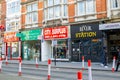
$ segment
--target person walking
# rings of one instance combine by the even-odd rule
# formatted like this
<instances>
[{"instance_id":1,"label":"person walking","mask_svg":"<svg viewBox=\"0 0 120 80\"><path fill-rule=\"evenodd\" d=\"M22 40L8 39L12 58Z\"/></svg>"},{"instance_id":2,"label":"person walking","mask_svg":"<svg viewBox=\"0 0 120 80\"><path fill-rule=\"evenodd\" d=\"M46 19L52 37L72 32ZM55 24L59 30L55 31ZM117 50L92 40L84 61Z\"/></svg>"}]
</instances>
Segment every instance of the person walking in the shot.
<instances>
[{"instance_id":1,"label":"person walking","mask_svg":"<svg viewBox=\"0 0 120 80\"><path fill-rule=\"evenodd\" d=\"M106 47L103 47L102 56L102 64L100 64L106 68L108 68L107 63L107 51Z\"/></svg>"},{"instance_id":2,"label":"person walking","mask_svg":"<svg viewBox=\"0 0 120 80\"><path fill-rule=\"evenodd\" d=\"M117 51L118 51L117 62L116 70L114 71L118 71L119 66L120 62L120 48L118 48Z\"/></svg>"}]
</instances>

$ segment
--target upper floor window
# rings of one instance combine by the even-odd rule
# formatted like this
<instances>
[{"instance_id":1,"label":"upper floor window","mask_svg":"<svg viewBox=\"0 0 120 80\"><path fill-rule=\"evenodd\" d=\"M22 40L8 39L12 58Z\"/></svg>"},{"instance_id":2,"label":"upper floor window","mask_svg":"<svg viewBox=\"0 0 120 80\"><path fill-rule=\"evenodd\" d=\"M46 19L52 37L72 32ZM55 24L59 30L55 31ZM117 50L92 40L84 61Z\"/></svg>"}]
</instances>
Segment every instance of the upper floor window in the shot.
<instances>
[{"instance_id":1,"label":"upper floor window","mask_svg":"<svg viewBox=\"0 0 120 80\"><path fill-rule=\"evenodd\" d=\"M38 21L38 4L36 3L31 4L27 5L27 9L26 18L26 24L31 24L39 22Z\"/></svg>"},{"instance_id":2,"label":"upper floor window","mask_svg":"<svg viewBox=\"0 0 120 80\"><path fill-rule=\"evenodd\" d=\"M120 0L111 0L111 4L113 9L116 8L120 7Z\"/></svg>"},{"instance_id":3,"label":"upper floor window","mask_svg":"<svg viewBox=\"0 0 120 80\"><path fill-rule=\"evenodd\" d=\"M44 0L44 18L45 20L49 20L58 18L63 17L67 17L68 12L67 11L67 0Z\"/></svg>"},{"instance_id":4,"label":"upper floor window","mask_svg":"<svg viewBox=\"0 0 120 80\"><path fill-rule=\"evenodd\" d=\"M83 0L81 1L77 1L77 11L76 9L77 13L78 17L79 15L83 15L95 13L95 2L94 1L96 0Z\"/></svg>"},{"instance_id":5,"label":"upper floor window","mask_svg":"<svg viewBox=\"0 0 120 80\"><path fill-rule=\"evenodd\" d=\"M6 24L6 31L18 31L20 27L20 21L18 20L14 21L7 21Z\"/></svg>"},{"instance_id":6,"label":"upper floor window","mask_svg":"<svg viewBox=\"0 0 120 80\"><path fill-rule=\"evenodd\" d=\"M8 15L20 12L20 0L16 0L16 1L8 3L7 6L7 15Z\"/></svg>"}]
</instances>

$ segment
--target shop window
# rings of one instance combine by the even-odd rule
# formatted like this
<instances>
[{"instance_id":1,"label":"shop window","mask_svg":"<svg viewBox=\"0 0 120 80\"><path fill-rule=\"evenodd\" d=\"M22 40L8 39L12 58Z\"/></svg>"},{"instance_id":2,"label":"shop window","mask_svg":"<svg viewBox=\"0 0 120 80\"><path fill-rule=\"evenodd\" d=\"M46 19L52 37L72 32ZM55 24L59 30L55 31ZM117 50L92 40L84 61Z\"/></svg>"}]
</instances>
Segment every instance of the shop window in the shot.
<instances>
[{"instance_id":1,"label":"shop window","mask_svg":"<svg viewBox=\"0 0 120 80\"><path fill-rule=\"evenodd\" d=\"M67 40L58 40L57 43L57 45L53 47L53 56L55 56L56 54L56 58L64 59L68 58L68 51L67 44Z\"/></svg>"},{"instance_id":2,"label":"shop window","mask_svg":"<svg viewBox=\"0 0 120 80\"><path fill-rule=\"evenodd\" d=\"M41 47L40 41L26 41L24 42L23 43L23 59L26 60L35 60L36 57L40 58L41 53L40 55L40 53L41 49L40 51Z\"/></svg>"},{"instance_id":3,"label":"shop window","mask_svg":"<svg viewBox=\"0 0 120 80\"><path fill-rule=\"evenodd\" d=\"M11 48L12 46L12 58L17 57L19 57L19 53L18 42L13 42Z\"/></svg>"}]
</instances>

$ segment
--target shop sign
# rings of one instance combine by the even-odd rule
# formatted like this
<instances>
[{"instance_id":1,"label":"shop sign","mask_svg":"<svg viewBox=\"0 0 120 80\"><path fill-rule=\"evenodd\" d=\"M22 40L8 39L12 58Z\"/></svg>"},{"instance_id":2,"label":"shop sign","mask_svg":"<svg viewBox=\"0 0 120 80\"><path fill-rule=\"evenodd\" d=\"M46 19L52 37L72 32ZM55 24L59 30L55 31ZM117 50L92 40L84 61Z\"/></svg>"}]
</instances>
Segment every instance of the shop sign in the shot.
<instances>
[{"instance_id":1,"label":"shop sign","mask_svg":"<svg viewBox=\"0 0 120 80\"><path fill-rule=\"evenodd\" d=\"M43 35L44 33L44 39L56 39L67 38L68 36L68 30L66 26L63 26L61 27L48 28L44 28Z\"/></svg>"},{"instance_id":2,"label":"shop sign","mask_svg":"<svg viewBox=\"0 0 120 80\"><path fill-rule=\"evenodd\" d=\"M19 33L16 33L17 38L18 37L21 37L22 36L21 33L17 32Z\"/></svg>"},{"instance_id":3,"label":"shop sign","mask_svg":"<svg viewBox=\"0 0 120 80\"><path fill-rule=\"evenodd\" d=\"M38 36L41 35L41 29L36 29L34 30L22 31L21 33L21 37L20 37L22 41L27 40L38 40Z\"/></svg>"},{"instance_id":4,"label":"shop sign","mask_svg":"<svg viewBox=\"0 0 120 80\"><path fill-rule=\"evenodd\" d=\"M19 39L20 38L16 37L16 32L6 32L4 35L4 42L12 42L19 41Z\"/></svg>"},{"instance_id":5,"label":"shop sign","mask_svg":"<svg viewBox=\"0 0 120 80\"><path fill-rule=\"evenodd\" d=\"M102 37L102 33L99 29L99 24L97 23L89 23L87 24L86 22L86 24L72 25L71 28L71 38L74 39L83 39L94 38L98 38Z\"/></svg>"},{"instance_id":6,"label":"shop sign","mask_svg":"<svg viewBox=\"0 0 120 80\"><path fill-rule=\"evenodd\" d=\"M120 29L120 23L112 23L108 24L103 24L99 25L99 30L103 30L116 29Z\"/></svg>"}]
</instances>

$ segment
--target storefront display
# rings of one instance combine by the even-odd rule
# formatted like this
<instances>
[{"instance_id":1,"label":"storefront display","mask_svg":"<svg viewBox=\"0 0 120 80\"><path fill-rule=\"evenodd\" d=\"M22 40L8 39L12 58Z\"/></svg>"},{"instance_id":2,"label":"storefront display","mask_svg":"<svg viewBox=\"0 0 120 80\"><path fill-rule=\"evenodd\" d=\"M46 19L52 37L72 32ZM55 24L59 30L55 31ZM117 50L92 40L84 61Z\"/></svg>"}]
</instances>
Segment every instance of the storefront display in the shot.
<instances>
[{"instance_id":1,"label":"storefront display","mask_svg":"<svg viewBox=\"0 0 120 80\"><path fill-rule=\"evenodd\" d=\"M102 42L102 33L99 29L99 23L95 22L97 23L87 23L81 24L71 25L71 45L72 43L71 48L72 48L71 51L71 60L74 61L81 61L82 55L86 56L85 57L85 61L88 61L86 60L91 59L93 61L100 61L100 56L101 52L99 51L102 51L102 45L103 47Z\"/></svg>"},{"instance_id":2,"label":"storefront display","mask_svg":"<svg viewBox=\"0 0 120 80\"><path fill-rule=\"evenodd\" d=\"M6 46L7 53L5 54L8 54L8 59L18 58L19 56L19 44L18 43L19 39L20 38L16 37L16 32L6 32L4 35L4 42L7 43L7 48Z\"/></svg>"},{"instance_id":3,"label":"storefront display","mask_svg":"<svg viewBox=\"0 0 120 80\"><path fill-rule=\"evenodd\" d=\"M41 42L42 41L38 40L38 38L41 34L41 29L33 29L35 30L31 30L21 31L22 32L18 35L20 35L20 38L22 42L22 58L25 60L35 60L36 57L40 59L38 60L41 60Z\"/></svg>"},{"instance_id":4,"label":"storefront display","mask_svg":"<svg viewBox=\"0 0 120 80\"><path fill-rule=\"evenodd\" d=\"M99 30L100 30L105 33L106 38L105 36L106 42L103 43L108 43L106 44L108 51L108 55L109 61L113 61L112 60L115 55L117 58L118 53L117 55L117 48L120 47L120 23L119 22L117 23L112 23L100 24L99 26Z\"/></svg>"},{"instance_id":5,"label":"storefront display","mask_svg":"<svg viewBox=\"0 0 120 80\"><path fill-rule=\"evenodd\" d=\"M55 56L57 60L68 59L68 54L69 56L68 49L68 26L57 26L59 27L45 28L43 30L43 36L45 41L48 42L50 41L52 43L50 43L52 51L51 49L51 56L52 54L51 58L55 58Z\"/></svg>"},{"instance_id":6,"label":"storefront display","mask_svg":"<svg viewBox=\"0 0 120 80\"><path fill-rule=\"evenodd\" d=\"M58 40L57 43L57 45L53 46L53 52L54 50L53 54L54 52L53 56L57 55L55 56L58 58L59 58L63 59L68 58L68 52L67 54L68 50L67 46L68 48L67 44L67 40Z\"/></svg>"},{"instance_id":7,"label":"storefront display","mask_svg":"<svg viewBox=\"0 0 120 80\"><path fill-rule=\"evenodd\" d=\"M26 41L22 43L23 49L23 59L26 60L35 60L36 56L38 59L40 57L41 47L40 49L41 46L40 41L37 41L33 40L31 41Z\"/></svg>"}]
</instances>

